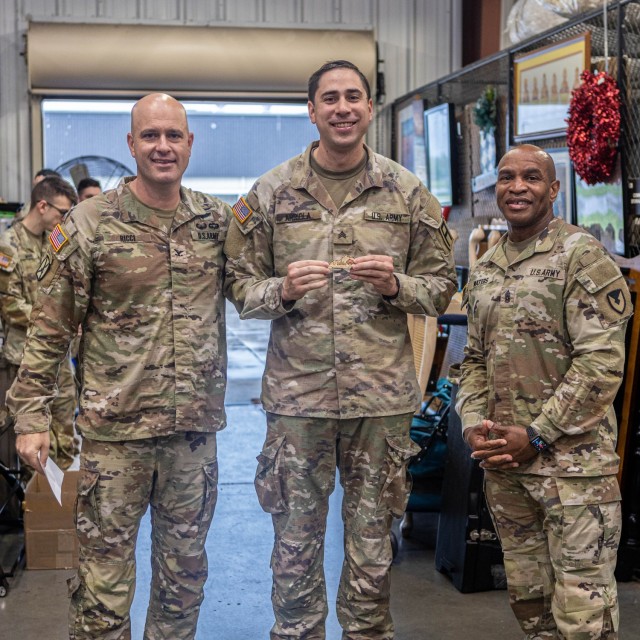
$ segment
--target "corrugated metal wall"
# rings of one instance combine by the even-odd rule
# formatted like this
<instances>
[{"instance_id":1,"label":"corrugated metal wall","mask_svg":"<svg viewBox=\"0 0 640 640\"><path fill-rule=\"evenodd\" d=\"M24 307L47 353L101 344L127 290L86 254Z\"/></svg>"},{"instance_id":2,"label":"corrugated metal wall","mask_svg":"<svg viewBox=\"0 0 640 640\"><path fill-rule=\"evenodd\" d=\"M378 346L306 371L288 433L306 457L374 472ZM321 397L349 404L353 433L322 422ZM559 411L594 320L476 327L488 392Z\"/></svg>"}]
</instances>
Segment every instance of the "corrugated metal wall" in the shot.
<instances>
[{"instance_id":1,"label":"corrugated metal wall","mask_svg":"<svg viewBox=\"0 0 640 640\"><path fill-rule=\"evenodd\" d=\"M0 195L8 200L21 200L27 197L32 173L31 152L31 126L24 39L29 21L91 22L142 24L234 26L340 29L373 29L378 44L386 81L386 102L378 111L378 120L368 139L380 152L390 154L390 104L395 98L458 68L460 64L461 0L1 0L0 6Z\"/></svg>"}]
</instances>

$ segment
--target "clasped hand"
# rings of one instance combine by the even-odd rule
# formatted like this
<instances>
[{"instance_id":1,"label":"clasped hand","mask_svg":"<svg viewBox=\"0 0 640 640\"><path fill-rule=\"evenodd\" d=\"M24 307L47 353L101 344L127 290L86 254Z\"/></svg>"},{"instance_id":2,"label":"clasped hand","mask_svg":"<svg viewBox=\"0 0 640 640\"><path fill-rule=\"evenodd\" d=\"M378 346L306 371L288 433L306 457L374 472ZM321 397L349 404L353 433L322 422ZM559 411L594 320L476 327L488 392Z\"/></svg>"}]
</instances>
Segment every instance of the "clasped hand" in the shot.
<instances>
[{"instance_id":1,"label":"clasped hand","mask_svg":"<svg viewBox=\"0 0 640 640\"><path fill-rule=\"evenodd\" d=\"M525 428L514 425L499 425L489 420L483 420L481 425L469 429L465 435L466 440L472 450L471 458L479 460L482 468L489 470L502 470L516 467L530 460L537 455L537 451L530 443Z\"/></svg>"},{"instance_id":2,"label":"clasped hand","mask_svg":"<svg viewBox=\"0 0 640 640\"><path fill-rule=\"evenodd\" d=\"M330 271L329 263L325 261L308 260L289 263L283 285L282 298L284 302L298 300L310 291L321 288L327 285ZM398 291L398 285L394 276L393 257L381 255L369 255L356 258L350 270L350 278L370 283L382 296L395 296Z\"/></svg>"}]
</instances>

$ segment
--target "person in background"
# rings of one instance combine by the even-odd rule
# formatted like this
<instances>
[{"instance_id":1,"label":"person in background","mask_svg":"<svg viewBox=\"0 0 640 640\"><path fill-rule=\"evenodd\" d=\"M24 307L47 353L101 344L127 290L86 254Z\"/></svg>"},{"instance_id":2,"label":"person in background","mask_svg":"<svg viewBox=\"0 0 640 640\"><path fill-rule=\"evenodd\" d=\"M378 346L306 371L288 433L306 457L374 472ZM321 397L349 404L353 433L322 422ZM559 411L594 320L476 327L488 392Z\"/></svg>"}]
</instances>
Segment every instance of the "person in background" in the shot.
<instances>
[{"instance_id":1,"label":"person in background","mask_svg":"<svg viewBox=\"0 0 640 640\"><path fill-rule=\"evenodd\" d=\"M411 487L407 475L408 459L420 449L410 439L410 422L423 397L417 384L406 314L442 314L457 286L450 236L437 201L416 176L363 144L374 113L368 80L349 61L335 61L322 66L309 79L308 110L321 138L305 151L259 178L248 195L233 207L234 216L225 247L228 263L224 289L243 317L272 320L261 400L267 412L267 432L256 475L256 489L263 509L272 514L275 536L272 559L273 581L272 600L275 618L270 638L324 638L327 607L323 567L324 540L329 496L333 491L337 464L344 492L343 509L345 558L336 607L344 638L389 640L395 636L389 607L392 517L403 514Z\"/></svg>"},{"instance_id":2,"label":"person in background","mask_svg":"<svg viewBox=\"0 0 640 640\"><path fill-rule=\"evenodd\" d=\"M6 392L15 378L21 360L29 323L38 295L38 268L48 243L48 235L77 201L77 195L69 183L54 175L36 181L31 194L31 208L21 220L14 223L0 238L0 313L4 334L1 369L3 406ZM70 467L79 451L78 440L74 432L74 420L77 400L75 385L69 364L66 360L60 368L57 379L59 393L51 407L50 442L50 454L62 469Z\"/></svg>"},{"instance_id":3,"label":"person in background","mask_svg":"<svg viewBox=\"0 0 640 640\"><path fill-rule=\"evenodd\" d=\"M54 177L62 179L62 176L56 171L51 169L43 168L36 172L33 177L32 182L32 188L36 186L37 183L44 179L48 177ZM31 209L31 201L24 203L21 209L17 212L15 217L15 221L21 220Z\"/></svg>"},{"instance_id":4,"label":"person in background","mask_svg":"<svg viewBox=\"0 0 640 640\"><path fill-rule=\"evenodd\" d=\"M100 182L92 178L89 177L79 180L77 187L79 202L81 202L89 198L93 197L102 193Z\"/></svg>"},{"instance_id":5,"label":"person in background","mask_svg":"<svg viewBox=\"0 0 640 640\"><path fill-rule=\"evenodd\" d=\"M51 234L50 247L37 270L41 289L16 381L8 394L8 406L14 415L18 454L41 473L47 461L49 404L56 392L56 371L78 329L82 327L79 361L83 376L77 427L83 436L76 513L80 568L69 584L71 595L69 635L76 640L122 640L130 638L130 609L134 594L136 540L142 516L151 504L152 550L152 582L144 638L190 640L195 634L207 573L205 542L216 504L218 474L215 432L225 426L224 398L226 379L225 309L222 288L224 257L222 248L230 214L229 207L213 197L181 187L181 180L189 162L193 141L183 106L168 94L147 94L132 108L128 145L138 173L106 193L80 203Z\"/></svg>"},{"instance_id":6,"label":"person in background","mask_svg":"<svg viewBox=\"0 0 640 640\"><path fill-rule=\"evenodd\" d=\"M614 573L621 526L620 493L616 476L619 460L616 450L617 426L612 404L624 374L625 328L633 309L628 289L616 264L592 235L552 215L559 187L552 158L536 145L521 145L506 153L498 165L497 203L507 222L508 232L497 245L482 256L470 274L464 298L468 308L468 337L456 407L462 419L465 439L484 468L486 496L502 546L512 609L527 639L562 638L569 640L618 638L618 602Z\"/></svg>"}]
</instances>

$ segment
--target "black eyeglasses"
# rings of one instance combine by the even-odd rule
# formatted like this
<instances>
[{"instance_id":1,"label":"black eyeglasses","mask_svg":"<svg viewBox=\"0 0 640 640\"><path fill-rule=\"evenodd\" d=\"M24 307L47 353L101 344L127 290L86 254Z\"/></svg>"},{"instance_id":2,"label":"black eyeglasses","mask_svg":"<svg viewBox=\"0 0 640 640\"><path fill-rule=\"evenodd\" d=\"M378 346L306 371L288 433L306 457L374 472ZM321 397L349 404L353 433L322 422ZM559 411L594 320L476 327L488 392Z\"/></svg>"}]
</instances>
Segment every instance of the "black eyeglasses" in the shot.
<instances>
[{"instance_id":1,"label":"black eyeglasses","mask_svg":"<svg viewBox=\"0 0 640 640\"><path fill-rule=\"evenodd\" d=\"M60 215L64 217L68 212L71 209L62 209L59 207L45 200L46 203L51 207L57 210L60 214Z\"/></svg>"}]
</instances>

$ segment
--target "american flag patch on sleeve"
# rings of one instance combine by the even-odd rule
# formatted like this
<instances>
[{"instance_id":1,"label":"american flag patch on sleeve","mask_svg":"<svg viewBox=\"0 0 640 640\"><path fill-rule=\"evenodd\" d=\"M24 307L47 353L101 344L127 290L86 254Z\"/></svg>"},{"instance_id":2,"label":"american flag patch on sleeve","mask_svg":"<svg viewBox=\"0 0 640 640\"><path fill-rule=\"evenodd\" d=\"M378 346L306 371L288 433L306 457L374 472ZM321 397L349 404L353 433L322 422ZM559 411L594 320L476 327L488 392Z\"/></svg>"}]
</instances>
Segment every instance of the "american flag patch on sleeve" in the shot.
<instances>
[{"instance_id":1,"label":"american flag patch on sleeve","mask_svg":"<svg viewBox=\"0 0 640 640\"><path fill-rule=\"evenodd\" d=\"M61 249L69 240L68 236L66 234L60 224L58 224L51 233L49 237L49 241L53 248L57 254Z\"/></svg>"},{"instance_id":2,"label":"american flag patch on sleeve","mask_svg":"<svg viewBox=\"0 0 640 640\"><path fill-rule=\"evenodd\" d=\"M3 253L0 253L0 269L5 269L5 270L10 268L13 261L13 258Z\"/></svg>"},{"instance_id":3,"label":"american flag patch on sleeve","mask_svg":"<svg viewBox=\"0 0 640 640\"><path fill-rule=\"evenodd\" d=\"M232 206L233 213L236 218L240 224L244 224L250 217L253 213L252 209L248 206L245 199L241 197L236 204Z\"/></svg>"}]
</instances>

